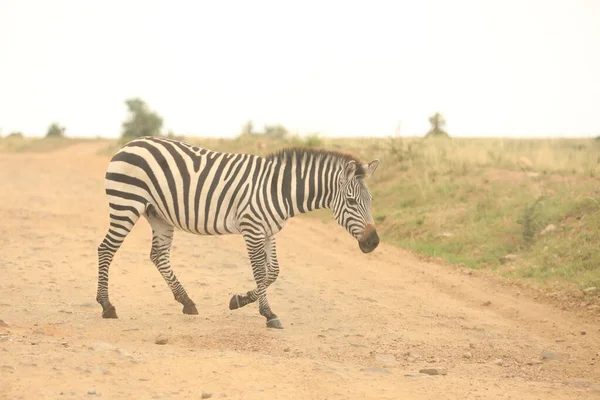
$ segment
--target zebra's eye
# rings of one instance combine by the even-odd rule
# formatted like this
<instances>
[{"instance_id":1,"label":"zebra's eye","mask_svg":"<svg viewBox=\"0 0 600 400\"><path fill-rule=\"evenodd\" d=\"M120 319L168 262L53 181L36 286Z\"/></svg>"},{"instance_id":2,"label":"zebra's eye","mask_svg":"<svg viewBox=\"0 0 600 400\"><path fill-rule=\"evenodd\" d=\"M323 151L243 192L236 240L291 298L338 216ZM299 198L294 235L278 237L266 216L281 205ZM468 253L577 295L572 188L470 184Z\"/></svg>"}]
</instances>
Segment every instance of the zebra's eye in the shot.
<instances>
[{"instance_id":1,"label":"zebra's eye","mask_svg":"<svg viewBox=\"0 0 600 400\"><path fill-rule=\"evenodd\" d=\"M356 200L352 198L348 198L347 201L350 206L354 206L357 205L357 201Z\"/></svg>"}]
</instances>

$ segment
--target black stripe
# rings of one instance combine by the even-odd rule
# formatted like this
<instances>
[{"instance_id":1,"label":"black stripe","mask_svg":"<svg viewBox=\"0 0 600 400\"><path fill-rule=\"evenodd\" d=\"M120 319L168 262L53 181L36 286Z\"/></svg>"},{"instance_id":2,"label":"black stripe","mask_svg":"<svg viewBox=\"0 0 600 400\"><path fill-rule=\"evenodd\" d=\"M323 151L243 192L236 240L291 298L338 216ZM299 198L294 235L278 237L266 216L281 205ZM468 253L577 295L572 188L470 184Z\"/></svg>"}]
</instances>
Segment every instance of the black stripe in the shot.
<instances>
[{"instance_id":1,"label":"black stripe","mask_svg":"<svg viewBox=\"0 0 600 400\"><path fill-rule=\"evenodd\" d=\"M123 238L127 236L126 234L122 234L115 231L111 229L109 229L108 232L109 233L114 236L116 237Z\"/></svg>"},{"instance_id":2,"label":"black stripe","mask_svg":"<svg viewBox=\"0 0 600 400\"><path fill-rule=\"evenodd\" d=\"M120 211L127 211L131 212L137 216L137 217L141 217L137 209L131 206L121 205L116 204L112 203L109 203L109 207L115 210ZM130 220L129 221L133 224L135 223L134 222ZM120 218L116 218L114 219L118 219ZM107 193L108 195L108 190Z\"/></svg>"},{"instance_id":3,"label":"black stripe","mask_svg":"<svg viewBox=\"0 0 600 400\"><path fill-rule=\"evenodd\" d=\"M170 141L171 143L181 149L184 153L188 155L193 164L194 171L197 173L199 170L200 166L201 158L184 143L177 141ZM197 146L196 149L198 149Z\"/></svg>"},{"instance_id":4,"label":"black stripe","mask_svg":"<svg viewBox=\"0 0 600 400\"><path fill-rule=\"evenodd\" d=\"M128 222L133 225L134 225L134 223L129 217L123 216L119 216L111 213L110 215L109 213L109 218L111 219ZM137 210L136 211L137 213Z\"/></svg>"},{"instance_id":5,"label":"black stripe","mask_svg":"<svg viewBox=\"0 0 600 400\"><path fill-rule=\"evenodd\" d=\"M310 211L312 210L312 203L315 197L315 190L316 180L315 178L318 173L317 168L317 163L315 158L311 155L309 160L307 160L307 166L310 165L311 169L310 173L307 172L309 181L308 185L309 187L307 201L307 210Z\"/></svg>"},{"instance_id":6,"label":"black stripe","mask_svg":"<svg viewBox=\"0 0 600 400\"><path fill-rule=\"evenodd\" d=\"M211 154L208 154L206 158L206 164L203 169L198 179L194 200L195 218L195 223L194 225L196 232L201 233L198 227L199 217L200 195L207 176L211 169L219 154L211 153L215 155L211 159Z\"/></svg>"},{"instance_id":7,"label":"black stripe","mask_svg":"<svg viewBox=\"0 0 600 400\"><path fill-rule=\"evenodd\" d=\"M173 146L173 142L162 142L159 140L152 140L161 144L169 153L176 164L180 176L182 180L183 188L183 198L185 217L186 226L188 231L190 230L189 205L189 201L186 200L190 198L189 197L191 180L190 174L188 170L185 162L181 155ZM178 208L175 208L177 214ZM177 197L174 195L175 201Z\"/></svg>"},{"instance_id":8,"label":"black stripe","mask_svg":"<svg viewBox=\"0 0 600 400\"><path fill-rule=\"evenodd\" d=\"M252 175L250 189L251 195L256 195L255 202L260 203L258 196L259 194L258 186L260 183L260 178L264 170L261 168L263 164L264 159L260 158L256 158L256 165L253 176ZM252 201L250 199L249 204L251 208L251 211L255 211L252 206Z\"/></svg>"},{"instance_id":9,"label":"black stripe","mask_svg":"<svg viewBox=\"0 0 600 400\"><path fill-rule=\"evenodd\" d=\"M315 203L317 208L321 208L325 205L323 205L324 196L323 198L324 192L323 187L324 177L325 179L324 173L325 157L321 156L316 166L317 184L316 189L317 187L316 199Z\"/></svg>"},{"instance_id":10,"label":"black stripe","mask_svg":"<svg viewBox=\"0 0 600 400\"><path fill-rule=\"evenodd\" d=\"M130 229L120 224L118 224L114 222L110 222L110 226L114 228L121 229L127 231L131 230Z\"/></svg>"},{"instance_id":11,"label":"black stripe","mask_svg":"<svg viewBox=\"0 0 600 400\"><path fill-rule=\"evenodd\" d=\"M290 217L294 216L293 204L291 195L292 191L292 186L293 182L292 175L292 159L287 156L281 160L286 165L284 165L282 185L282 196L283 200L287 213Z\"/></svg>"},{"instance_id":12,"label":"black stripe","mask_svg":"<svg viewBox=\"0 0 600 400\"><path fill-rule=\"evenodd\" d=\"M138 187L146 192L152 199L156 204L156 199L145 182L137 178L119 173L107 172L106 175L106 179L113 181L127 184L133 186Z\"/></svg>"},{"instance_id":13,"label":"black stripe","mask_svg":"<svg viewBox=\"0 0 600 400\"><path fill-rule=\"evenodd\" d=\"M171 218L173 223L176 223L180 226L182 226L180 220L178 198L177 189L173 173L169 166L168 161L160 150L149 142L149 141L154 139L152 138L148 138L148 142L139 142L139 145L147 149L157 162L163 173L166 179L173 204L174 214L175 212L175 219Z\"/></svg>"},{"instance_id":14,"label":"black stripe","mask_svg":"<svg viewBox=\"0 0 600 400\"><path fill-rule=\"evenodd\" d=\"M247 165L245 169L244 174L241 179L237 180L238 183L233 193L226 211L225 215L225 219L227 219L230 212L236 199L236 197L241 187L245 184L253 165L253 161L257 158L254 156L247 156L249 157L243 161L240 165ZM243 199L247 191L244 191L241 198Z\"/></svg>"},{"instance_id":15,"label":"black stripe","mask_svg":"<svg viewBox=\"0 0 600 400\"><path fill-rule=\"evenodd\" d=\"M280 172L282 166L281 163L275 165L277 162L273 161L267 165L273 169L273 175L272 179L270 183L270 192L272 207L277 213L279 217L279 219L284 220L285 218L281 205L279 202L278 196L280 189L278 185L278 181Z\"/></svg>"},{"instance_id":16,"label":"black stripe","mask_svg":"<svg viewBox=\"0 0 600 400\"><path fill-rule=\"evenodd\" d=\"M266 221L269 226L270 231L272 231L272 227L269 221L273 221L277 226L279 231L281 228L273 212L273 206L270 200L269 193L270 195L269 187L272 183L272 179L271 172L273 172L272 163L265 162L264 168L266 172L263 177L261 181L262 190L263 194L263 204L259 203L260 206L264 206L270 216L270 220L265 216Z\"/></svg>"},{"instance_id":17,"label":"black stripe","mask_svg":"<svg viewBox=\"0 0 600 400\"><path fill-rule=\"evenodd\" d=\"M305 197L304 188L304 180L302 177L302 157L300 154L296 154L296 206L301 213L305 212L303 205L304 195Z\"/></svg>"},{"instance_id":18,"label":"black stripe","mask_svg":"<svg viewBox=\"0 0 600 400\"><path fill-rule=\"evenodd\" d=\"M210 215L210 208L212 197L220 182L220 178L223 172L229 161L233 156L232 154L224 154L220 162L217 167L217 169L208 190L205 205L205 212L204 229L208 234L208 222ZM214 223L215 229L218 215L215 215L214 218L215 219ZM220 234L216 229L215 231L216 234Z\"/></svg>"},{"instance_id":19,"label":"black stripe","mask_svg":"<svg viewBox=\"0 0 600 400\"><path fill-rule=\"evenodd\" d=\"M329 204L332 208L333 197L335 188L334 187L336 180L336 175L334 170L334 160L329 159L326 164L326 168L324 174L328 178L326 183L328 187L326 199L325 200L326 204Z\"/></svg>"},{"instance_id":20,"label":"black stripe","mask_svg":"<svg viewBox=\"0 0 600 400\"><path fill-rule=\"evenodd\" d=\"M137 167L143 170L150 180L161 201L162 207L157 203L158 206L163 209L163 213L168 214L169 219L173 221L173 217L171 213L170 208L166 200L165 194L162 189L154 172L148 163L146 159L139 155L122 151L114 156L111 161L121 161ZM135 141L127 145L130 147L140 147L149 150L154 148L151 144L141 141Z\"/></svg>"},{"instance_id":21,"label":"black stripe","mask_svg":"<svg viewBox=\"0 0 600 400\"><path fill-rule=\"evenodd\" d=\"M219 215L224 199L238 174L240 170L243 165L243 157L238 155L230 162L230 166L228 170L225 175L226 182L222 189L219 197L217 202L217 206L215 214L214 226L214 230L217 231L217 219ZM225 229L228 233L232 233L228 228L226 223L227 221L227 213L223 220L223 224ZM230 174L236 164L237 162L237 167L234 172L232 176ZM230 204L229 205L230 207L234 200L232 196L229 200Z\"/></svg>"},{"instance_id":22,"label":"black stripe","mask_svg":"<svg viewBox=\"0 0 600 400\"><path fill-rule=\"evenodd\" d=\"M120 190L107 189L106 191L107 195L109 195L129 200L137 201L138 202L145 205L147 204L147 200L144 198L140 196L130 193L119 191ZM139 217L139 212L136 211L136 213Z\"/></svg>"}]
</instances>

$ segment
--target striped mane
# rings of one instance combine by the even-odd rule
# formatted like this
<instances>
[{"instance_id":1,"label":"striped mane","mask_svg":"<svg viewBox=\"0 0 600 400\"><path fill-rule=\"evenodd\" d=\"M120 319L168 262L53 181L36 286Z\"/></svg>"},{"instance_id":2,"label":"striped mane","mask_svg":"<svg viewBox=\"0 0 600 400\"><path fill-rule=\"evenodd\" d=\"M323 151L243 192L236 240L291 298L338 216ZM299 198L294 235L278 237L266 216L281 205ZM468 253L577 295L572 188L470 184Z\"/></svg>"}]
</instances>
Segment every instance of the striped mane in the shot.
<instances>
[{"instance_id":1,"label":"striped mane","mask_svg":"<svg viewBox=\"0 0 600 400\"><path fill-rule=\"evenodd\" d=\"M265 158L270 161L275 160L279 160L283 162L292 161L294 153L301 161L313 155L314 159L329 158L333 158L345 164L350 161L354 161L356 165L356 169L355 176L363 176L366 172L364 169L363 164L355 157L351 155L339 152L321 149L317 149L298 147L294 147L290 148L285 148L267 155Z\"/></svg>"}]
</instances>

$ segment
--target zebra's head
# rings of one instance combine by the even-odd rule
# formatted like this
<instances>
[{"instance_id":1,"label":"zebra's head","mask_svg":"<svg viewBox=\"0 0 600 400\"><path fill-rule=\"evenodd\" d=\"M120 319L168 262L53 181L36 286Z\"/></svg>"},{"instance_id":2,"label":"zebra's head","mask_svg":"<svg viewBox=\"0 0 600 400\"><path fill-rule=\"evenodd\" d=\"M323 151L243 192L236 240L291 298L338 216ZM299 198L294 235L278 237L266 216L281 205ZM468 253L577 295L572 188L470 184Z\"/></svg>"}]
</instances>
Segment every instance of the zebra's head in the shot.
<instances>
[{"instance_id":1,"label":"zebra's head","mask_svg":"<svg viewBox=\"0 0 600 400\"><path fill-rule=\"evenodd\" d=\"M339 178L337 195L334 201L333 210L334 216L338 223L348 231L352 236L358 240L361 251L365 253L370 253L379 245L379 239L374 224L371 209L372 196L366 184L365 179L371 176L374 172L379 164L379 160L375 160L368 164L362 165L357 165L355 161L349 160L345 165L342 173Z\"/></svg>"}]
</instances>

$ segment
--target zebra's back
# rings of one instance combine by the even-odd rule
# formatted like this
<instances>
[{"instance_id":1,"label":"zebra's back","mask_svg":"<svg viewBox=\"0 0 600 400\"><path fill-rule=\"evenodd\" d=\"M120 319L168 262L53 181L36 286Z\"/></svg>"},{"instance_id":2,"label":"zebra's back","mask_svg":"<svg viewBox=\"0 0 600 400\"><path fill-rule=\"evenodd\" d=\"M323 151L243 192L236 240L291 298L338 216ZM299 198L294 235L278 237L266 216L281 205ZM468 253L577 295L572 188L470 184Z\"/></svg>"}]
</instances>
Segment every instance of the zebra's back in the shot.
<instances>
[{"instance_id":1,"label":"zebra's back","mask_svg":"<svg viewBox=\"0 0 600 400\"><path fill-rule=\"evenodd\" d=\"M237 217L250 198L251 187L250 183L255 171L264 163L264 159L253 155L216 152L186 143L166 138L144 137L132 141L119 150L112 158L107 169L105 185L111 208L129 206L145 212L154 212L168 223L183 230L198 234L218 234L239 233L239 229Z\"/></svg>"}]
</instances>

